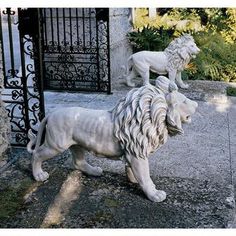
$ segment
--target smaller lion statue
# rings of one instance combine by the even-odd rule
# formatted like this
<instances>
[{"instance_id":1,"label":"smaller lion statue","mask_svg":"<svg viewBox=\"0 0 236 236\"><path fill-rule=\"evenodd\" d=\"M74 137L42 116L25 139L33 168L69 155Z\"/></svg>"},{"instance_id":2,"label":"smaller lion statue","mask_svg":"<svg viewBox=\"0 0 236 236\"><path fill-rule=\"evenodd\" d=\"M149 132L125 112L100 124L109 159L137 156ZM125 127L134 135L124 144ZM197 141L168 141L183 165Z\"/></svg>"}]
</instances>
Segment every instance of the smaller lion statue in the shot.
<instances>
[{"instance_id":1,"label":"smaller lion statue","mask_svg":"<svg viewBox=\"0 0 236 236\"><path fill-rule=\"evenodd\" d=\"M165 77L157 78L156 86L148 85L133 89L127 93L125 97L121 99L113 109L109 111L105 110L96 110L79 107L74 107L59 109L53 112L43 119L39 127L38 133L36 138L30 131L29 136L30 140L27 146L28 153L32 153L32 167L33 175L36 181L45 181L50 175L42 169L42 162L47 160L63 152L69 148L72 153L72 161L75 168L89 175L98 176L102 175L102 168L91 166L85 159L85 150L89 151L98 156L102 156L112 159L119 159L123 157L126 162L126 170L128 179L132 182L137 182L149 200L156 202L160 202L166 199L166 193L161 190L157 190L150 176L148 157L151 153L155 151L167 141L168 135L172 136L183 133L182 123L191 123L191 117L195 112L198 105L177 91L177 87Z\"/></svg>"},{"instance_id":2,"label":"smaller lion statue","mask_svg":"<svg viewBox=\"0 0 236 236\"><path fill-rule=\"evenodd\" d=\"M190 62L191 58L195 58L200 51L200 50L196 45L194 41L193 37L188 34L184 34L178 38L174 39L168 46L164 51L142 51L135 53L128 58L126 70L125 74L122 77L126 79L126 84L131 87L133 87L136 85L131 80L139 75L143 80L143 85L149 84L150 71L151 71L160 75L164 75L168 74L169 79L173 82L177 83L178 87L185 89L189 86L183 82L181 76L181 72L185 69L186 65Z\"/></svg>"}]
</instances>

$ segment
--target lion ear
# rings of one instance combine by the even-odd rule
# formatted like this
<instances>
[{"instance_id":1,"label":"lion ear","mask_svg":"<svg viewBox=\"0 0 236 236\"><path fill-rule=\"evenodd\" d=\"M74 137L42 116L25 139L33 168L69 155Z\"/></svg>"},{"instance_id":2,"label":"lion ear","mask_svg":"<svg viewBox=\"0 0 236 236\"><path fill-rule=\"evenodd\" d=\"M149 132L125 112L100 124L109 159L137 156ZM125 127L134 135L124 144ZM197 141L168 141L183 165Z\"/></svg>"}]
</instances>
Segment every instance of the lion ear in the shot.
<instances>
[{"instance_id":1,"label":"lion ear","mask_svg":"<svg viewBox=\"0 0 236 236\"><path fill-rule=\"evenodd\" d=\"M168 94L167 99L168 106L166 118L168 131L170 135L183 134L184 132L182 128L182 124L179 111L178 110L176 106L177 106L177 102L176 104L175 99L174 93L173 91L172 93Z\"/></svg>"},{"instance_id":2,"label":"lion ear","mask_svg":"<svg viewBox=\"0 0 236 236\"><path fill-rule=\"evenodd\" d=\"M180 49L179 49L178 53L180 57L184 60L188 57L188 52L187 54L186 48L182 48Z\"/></svg>"}]
</instances>

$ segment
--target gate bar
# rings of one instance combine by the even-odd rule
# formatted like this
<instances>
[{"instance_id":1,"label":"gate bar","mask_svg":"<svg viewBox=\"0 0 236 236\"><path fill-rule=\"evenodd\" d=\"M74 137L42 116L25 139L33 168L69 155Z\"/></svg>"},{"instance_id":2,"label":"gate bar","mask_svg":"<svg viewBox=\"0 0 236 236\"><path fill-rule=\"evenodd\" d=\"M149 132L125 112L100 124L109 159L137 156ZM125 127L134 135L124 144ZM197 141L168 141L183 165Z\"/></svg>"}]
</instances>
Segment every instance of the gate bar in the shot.
<instances>
[{"instance_id":1,"label":"gate bar","mask_svg":"<svg viewBox=\"0 0 236 236\"><path fill-rule=\"evenodd\" d=\"M76 23L77 37L77 45L79 45L79 31L78 18L78 10L76 7Z\"/></svg>"},{"instance_id":2,"label":"gate bar","mask_svg":"<svg viewBox=\"0 0 236 236\"><path fill-rule=\"evenodd\" d=\"M58 50L60 50L60 39L59 26L59 17L58 8L56 8L56 12L57 24L57 36L58 46Z\"/></svg>"},{"instance_id":3,"label":"gate bar","mask_svg":"<svg viewBox=\"0 0 236 236\"><path fill-rule=\"evenodd\" d=\"M54 35L53 22L52 9L51 7L50 10L50 14L51 24L51 28L52 42L52 46L54 46Z\"/></svg>"},{"instance_id":4,"label":"gate bar","mask_svg":"<svg viewBox=\"0 0 236 236\"><path fill-rule=\"evenodd\" d=\"M11 73L12 77L15 77L16 73L15 72L14 55L13 43L12 38L12 32L11 17L11 9L9 8L8 7L6 11L7 15L8 23L9 41L10 49L11 65Z\"/></svg>"},{"instance_id":5,"label":"gate bar","mask_svg":"<svg viewBox=\"0 0 236 236\"><path fill-rule=\"evenodd\" d=\"M0 36L1 46L0 44L2 51L1 49L2 53L2 61L3 69L2 67L3 73L3 78L5 78L5 77L6 75L5 66L4 47L3 36L2 25L2 21L1 17L2 19L1 11L1 7L0 9ZM4 86L6 86L6 82L5 79L4 80ZM0 89L2 89L1 87Z\"/></svg>"}]
</instances>

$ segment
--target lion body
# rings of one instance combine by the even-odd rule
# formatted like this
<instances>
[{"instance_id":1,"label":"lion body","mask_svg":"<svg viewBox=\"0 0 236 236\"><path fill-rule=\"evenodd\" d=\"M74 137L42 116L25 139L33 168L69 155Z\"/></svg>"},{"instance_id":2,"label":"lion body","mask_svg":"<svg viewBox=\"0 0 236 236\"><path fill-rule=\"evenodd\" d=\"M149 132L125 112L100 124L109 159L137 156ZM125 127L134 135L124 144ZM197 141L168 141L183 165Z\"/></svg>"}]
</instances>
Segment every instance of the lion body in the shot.
<instances>
[{"instance_id":1,"label":"lion body","mask_svg":"<svg viewBox=\"0 0 236 236\"><path fill-rule=\"evenodd\" d=\"M67 149L71 146L76 144L92 152L97 155L111 157L119 157L123 154L118 140L114 136L113 127L114 125L111 119L111 112L102 110L96 110L94 113L94 110L77 107L66 108L60 109L52 113L48 118L47 126L47 130L45 140L51 147L61 152Z\"/></svg>"},{"instance_id":2,"label":"lion body","mask_svg":"<svg viewBox=\"0 0 236 236\"><path fill-rule=\"evenodd\" d=\"M189 119L189 118L195 111L197 104L176 91L165 90L167 87L175 89L174 85L168 87L169 81L166 77L162 77L159 84L160 89L151 85L147 85L140 88L132 89L124 98L123 97L111 111L87 109L79 107L75 107L59 109L43 119L40 125L37 138L29 134L30 141L27 146L27 150L33 154L32 164L33 174L34 178L38 181L44 181L49 177L48 173L42 170L42 162L55 156L70 148L72 154L74 167L89 175L100 176L103 170L99 167L94 167L88 164L85 159L85 151L93 152L96 155L114 159L124 156L127 164L127 173L130 181L137 181L144 192L150 200L158 202L163 201L166 196L165 192L156 189L150 177L148 161L149 154L155 151L167 141L168 135L174 135L183 133L181 124ZM43 131L46 131L44 140L42 140L43 136Z\"/></svg>"},{"instance_id":3,"label":"lion body","mask_svg":"<svg viewBox=\"0 0 236 236\"><path fill-rule=\"evenodd\" d=\"M168 59L167 55L163 52L143 51L133 54L129 59L130 61L131 59L131 63L135 68L138 67L137 71L142 69L144 71L150 70L153 72L158 74L163 75L167 74L168 70L168 66L167 68L168 63ZM155 63L158 61L160 63Z\"/></svg>"},{"instance_id":4,"label":"lion body","mask_svg":"<svg viewBox=\"0 0 236 236\"><path fill-rule=\"evenodd\" d=\"M118 159L126 153L134 156L138 158L146 158L151 153L166 142L168 135L167 127L165 121L167 109L167 105L164 94L159 90L153 86L149 85L138 89L134 89L128 93L126 97L122 99L111 111L103 110L96 110L77 107L61 108L51 113L46 119L43 129L46 129L44 145L53 149L60 153L74 145L78 145L84 149L93 153L96 155L114 159ZM28 146L28 151L33 152L31 147ZM37 151L38 147L33 151ZM42 137L38 137L40 140Z\"/></svg>"},{"instance_id":5,"label":"lion body","mask_svg":"<svg viewBox=\"0 0 236 236\"><path fill-rule=\"evenodd\" d=\"M186 65L190 62L191 58L195 57L199 53L200 49L196 45L193 38L189 35L184 35L172 41L167 48L163 51L153 51L155 52L147 51L141 51L134 54L129 57L127 64L128 64L125 76L127 85L133 87L136 85L130 81L138 75L142 77L144 85L148 84L150 75L149 70L160 75L167 75L172 82L176 82L177 85L182 88L187 88L189 85L184 84L181 77L181 72L185 69Z\"/></svg>"}]
</instances>

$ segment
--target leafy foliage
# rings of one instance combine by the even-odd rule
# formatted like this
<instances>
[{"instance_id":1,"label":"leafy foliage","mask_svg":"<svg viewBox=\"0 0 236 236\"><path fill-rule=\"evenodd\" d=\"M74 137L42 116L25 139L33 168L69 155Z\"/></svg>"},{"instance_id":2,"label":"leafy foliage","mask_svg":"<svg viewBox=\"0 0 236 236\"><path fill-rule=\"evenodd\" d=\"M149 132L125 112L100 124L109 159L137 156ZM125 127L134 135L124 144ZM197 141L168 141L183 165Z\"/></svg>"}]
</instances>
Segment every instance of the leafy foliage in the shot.
<instances>
[{"instance_id":1,"label":"leafy foliage","mask_svg":"<svg viewBox=\"0 0 236 236\"><path fill-rule=\"evenodd\" d=\"M202 32L194 35L195 40L198 45L200 45L201 51L196 58L192 63L193 67L186 70L188 74L190 79L203 79L223 81L236 81L236 48L234 44L230 44L225 42L224 38L218 33L214 33L210 31L208 32Z\"/></svg>"},{"instance_id":2,"label":"leafy foliage","mask_svg":"<svg viewBox=\"0 0 236 236\"><path fill-rule=\"evenodd\" d=\"M136 9L136 19L134 23L135 31L129 33L128 37L135 51L145 50L158 51L164 50L173 39L185 33L190 33L194 38L201 51L194 60L190 62L183 74L184 78L229 81L236 81L236 26L236 8L186 8L167 8L157 9L157 15L153 18L149 18L147 9L143 8Z\"/></svg>"},{"instance_id":3,"label":"leafy foliage","mask_svg":"<svg viewBox=\"0 0 236 236\"><path fill-rule=\"evenodd\" d=\"M170 42L171 40L171 36L173 35L174 31L175 30L167 29L169 30L164 30L162 26L158 29L148 25L144 27L143 26L142 30L138 29L137 31L130 32L128 35L128 39L129 39L134 48L134 51L146 50L155 51L160 51L166 48Z\"/></svg>"}]
</instances>

